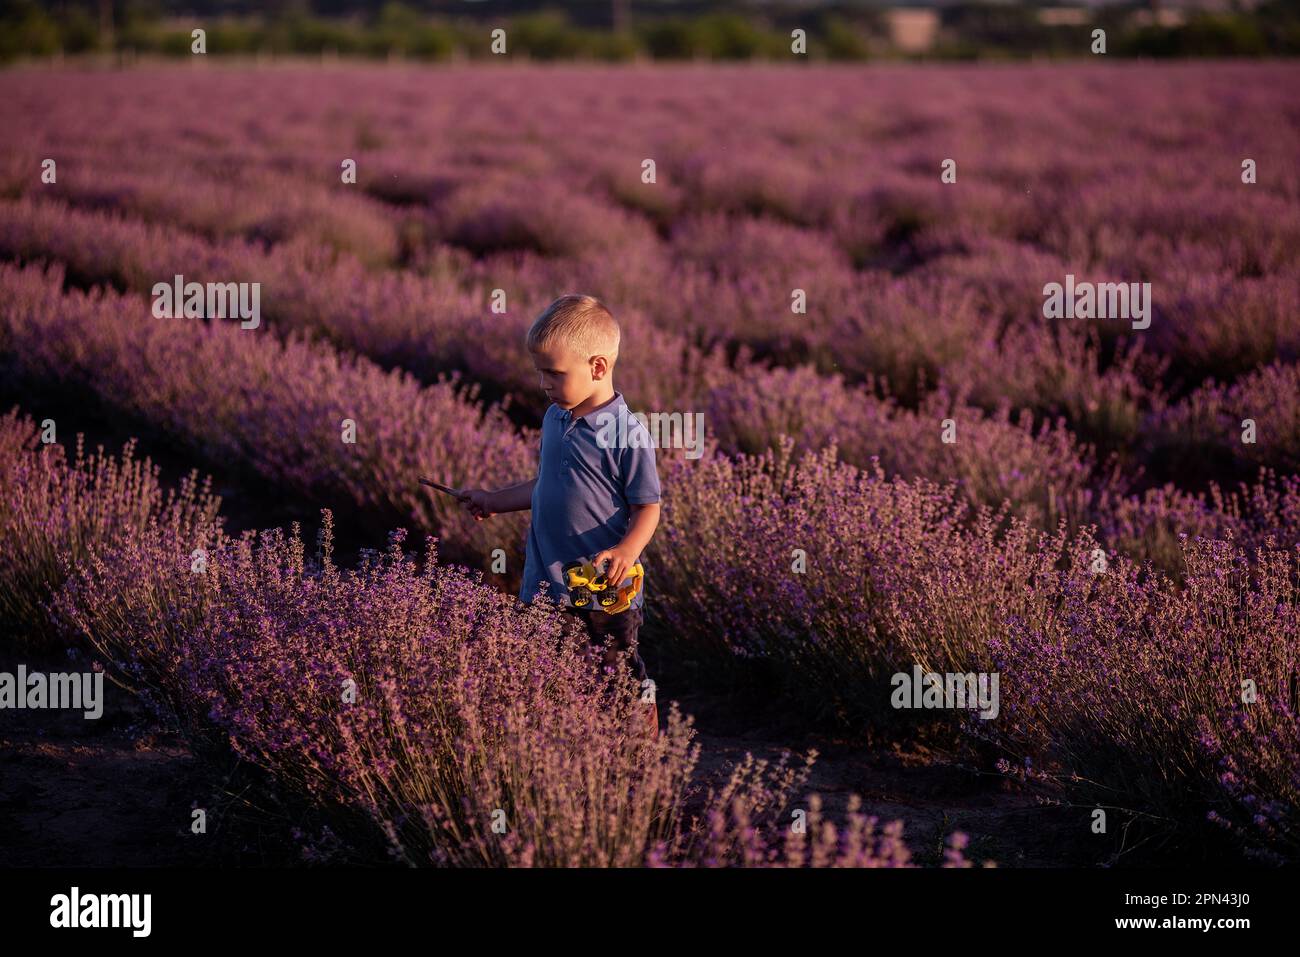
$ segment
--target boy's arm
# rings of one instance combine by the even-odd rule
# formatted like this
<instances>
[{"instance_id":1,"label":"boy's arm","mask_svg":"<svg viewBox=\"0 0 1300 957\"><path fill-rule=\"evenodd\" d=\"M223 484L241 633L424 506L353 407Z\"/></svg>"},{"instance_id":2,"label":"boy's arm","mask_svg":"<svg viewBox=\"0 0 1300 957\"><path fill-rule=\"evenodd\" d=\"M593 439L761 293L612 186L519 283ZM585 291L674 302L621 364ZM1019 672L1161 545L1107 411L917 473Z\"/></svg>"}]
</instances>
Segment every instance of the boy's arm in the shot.
<instances>
[{"instance_id":1,"label":"boy's arm","mask_svg":"<svg viewBox=\"0 0 1300 957\"><path fill-rule=\"evenodd\" d=\"M494 491L479 488L462 490L457 496L460 504L480 521L502 512L526 510L531 508L531 498L536 479L526 481Z\"/></svg>"},{"instance_id":2,"label":"boy's arm","mask_svg":"<svg viewBox=\"0 0 1300 957\"><path fill-rule=\"evenodd\" d=\"M594 563L598 569L607 558L610 562L608 568L604 570L606 579L613 582L621 582L628 574L652 538L659 522L661 507L659 502L645 504L633 504L629 506L631 514L628 530L618 545L613 548L604 550L594 557Z\"/></svg>"},{"instance_id":3,"label":"boy's arm","mask_svg":"<svg viewBox=\"0 0 1300 957\"><path fill-rule=\"evenodd\" d=\"M490 501L489 510L497 513L526 510L530 509L533 492L537 480L535 478L496 490L488 493Z\"/></svg>"},{"instance_id":4,"label":"boy's arm","mask_svg":"<svg viewBox=\"0 0 1300 957\"><path fill-rule=\"evenodd\" d=\"M619 472L630 513L628 528L619 544L598 554L594 560L598 568L605 559L609 558L609 566L604 571L607 579L620 583L626 576L652 538L660 519L661 490L656 467L653 441L638 420L632 419L635 427L643 432L643 442L628 445L620 450Z\"/></svg>"}]
</instances>

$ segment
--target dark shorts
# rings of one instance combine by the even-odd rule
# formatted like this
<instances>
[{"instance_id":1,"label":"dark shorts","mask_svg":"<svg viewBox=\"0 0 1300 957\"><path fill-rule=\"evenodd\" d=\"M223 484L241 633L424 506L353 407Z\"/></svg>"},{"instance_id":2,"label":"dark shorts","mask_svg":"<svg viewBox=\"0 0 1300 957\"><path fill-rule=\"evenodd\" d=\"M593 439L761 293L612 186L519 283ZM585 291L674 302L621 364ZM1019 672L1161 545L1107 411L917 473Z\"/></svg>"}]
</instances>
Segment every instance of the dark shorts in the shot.
<instances>
[{"instance_id":1,"label":"dark shorts","mask_svg":"<svg viewBox=\"0 0 1300 957\"><path fill-rule=\"evenodd\" d=\"M583 620L588 636L587 651L593 662L610 667L616 666L620 652L631 651L629 664L639 684L647 678L646 668L638 652L638 633L644 619L642 608L631 608L619 614L610 614L600 609L581 609L565 608L566 612Z\"/></svg>"}]
</instances>

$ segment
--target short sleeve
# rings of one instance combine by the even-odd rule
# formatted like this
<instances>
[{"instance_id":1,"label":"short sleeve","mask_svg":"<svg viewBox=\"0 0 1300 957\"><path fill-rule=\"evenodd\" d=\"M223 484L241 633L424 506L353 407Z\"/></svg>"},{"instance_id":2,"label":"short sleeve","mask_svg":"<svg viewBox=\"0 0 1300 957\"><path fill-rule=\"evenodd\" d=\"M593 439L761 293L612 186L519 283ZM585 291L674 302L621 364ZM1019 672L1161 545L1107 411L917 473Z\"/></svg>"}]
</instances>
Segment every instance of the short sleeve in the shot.
<instances>
[{"instance_id":1,"label":"short sleeve","mask_svg":"<svg viewBox=\"0 0 1300 957\"><path fill-rule=\"evenodd\" d=\"M640 505L660 502L661 492L655 457L655 450L649 438L649 433L639 426L644 433L645 443L639 447L629 446L621 450L620 470L622 475L624 496L629 504Z\"/></svg>"}]
</instances>

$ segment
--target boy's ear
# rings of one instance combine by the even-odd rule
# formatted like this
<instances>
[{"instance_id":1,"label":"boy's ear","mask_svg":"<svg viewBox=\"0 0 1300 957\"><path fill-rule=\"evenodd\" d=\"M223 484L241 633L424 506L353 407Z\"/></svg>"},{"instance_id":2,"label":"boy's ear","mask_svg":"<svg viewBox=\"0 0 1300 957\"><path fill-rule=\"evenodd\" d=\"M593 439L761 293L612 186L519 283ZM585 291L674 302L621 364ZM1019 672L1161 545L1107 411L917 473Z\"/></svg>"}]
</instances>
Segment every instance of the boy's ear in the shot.
<instances>
[{"instance_id":1,"label":"boy's ear","mask_svg":"<svg viewBox=\"0 0 1300 957\"><path fill-rule=\"evenodd\" d=\"M604 355L595 355L590 360L590 365L593 380L599 380L603 378L608 374L610 367L609 360Z\"/></svg>"}]
</instances>

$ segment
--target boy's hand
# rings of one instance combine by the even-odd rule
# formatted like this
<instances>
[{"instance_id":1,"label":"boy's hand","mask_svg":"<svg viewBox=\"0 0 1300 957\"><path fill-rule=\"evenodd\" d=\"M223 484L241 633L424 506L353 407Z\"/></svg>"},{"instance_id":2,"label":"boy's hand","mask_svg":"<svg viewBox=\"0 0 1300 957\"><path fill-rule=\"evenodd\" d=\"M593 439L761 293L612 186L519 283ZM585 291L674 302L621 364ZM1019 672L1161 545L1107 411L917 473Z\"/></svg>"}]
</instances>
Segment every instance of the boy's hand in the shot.
<instances>
[{"instance_id":1,"label":"boy's hand","mask_svg":"<svg viewBox=\"0 0 1300 957\"><path fill-rule=\"evenodd\" d=\"M600 552L593 558L593 563L597 570L601 571L607 581L616 586L621 583L630 572L637 559L637 554L620 545ZM608 567L602 568L602 562L609 561Z\"/></svg>"},{"instance_id":2,"label":"boy's hand","mask_svg":"<svg viewBox=\"0 0 1300 957\"><path fill-rule=\"evenodd\" d=\"M496 515L495 506L492 493L480 488L474 489L462 490L458 496L459 503L468 510L479 521Z\"/></svg>"}]
</instances>

